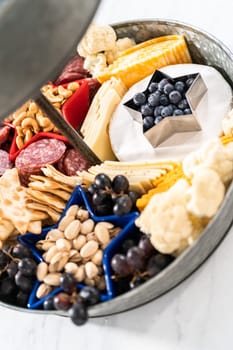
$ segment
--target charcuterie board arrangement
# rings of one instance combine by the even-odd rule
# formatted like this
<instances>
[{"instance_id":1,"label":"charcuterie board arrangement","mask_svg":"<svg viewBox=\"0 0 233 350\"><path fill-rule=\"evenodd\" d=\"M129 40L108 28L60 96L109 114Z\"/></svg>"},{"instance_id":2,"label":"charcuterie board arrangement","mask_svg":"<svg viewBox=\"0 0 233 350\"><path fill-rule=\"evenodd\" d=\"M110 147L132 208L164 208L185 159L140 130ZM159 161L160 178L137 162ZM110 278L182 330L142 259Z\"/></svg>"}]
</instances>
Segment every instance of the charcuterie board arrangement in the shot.
<instances>
[{"instance_id":1,"label":"charcuterie board arrangement","mask_svg":"<svg viewBox=\"0 0 233 350\"><path fill-rule=\"evenodd\" d=\"M125 310L142 304L166 292L184 279L206 259L227 232L232 220L228 210L231 200L231 182L233 178L233 139L232 82L227 79L229 70L233 70L233 60L230 53L214 39L198 30L175 22L149 21L110 26L92 24L77 47L77 51L54 81L50 81L41 88L41 92L58 112L80 135L102 163L94 165L72 145L34 100L30 100L5 119L0 128L0 299L6 306L69 315L75 324L83 325L89 316L104 315Z\"/></svg>"}]
</instances>

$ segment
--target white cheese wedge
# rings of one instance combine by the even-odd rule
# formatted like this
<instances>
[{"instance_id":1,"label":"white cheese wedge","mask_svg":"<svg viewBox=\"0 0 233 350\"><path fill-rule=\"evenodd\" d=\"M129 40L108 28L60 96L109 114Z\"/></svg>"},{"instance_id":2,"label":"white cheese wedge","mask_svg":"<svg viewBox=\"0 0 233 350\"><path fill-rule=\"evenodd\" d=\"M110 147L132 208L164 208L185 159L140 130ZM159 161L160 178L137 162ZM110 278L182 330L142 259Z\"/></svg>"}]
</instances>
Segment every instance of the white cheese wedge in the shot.
<instances>
[{"instance_id":1,"label":"white cheese wedge","mask_svg":"<svg viewBox=\"0 0 233 350\"><path fill-rule=\"evenodd\" d=\"M151 76L147 77L130 88L113 114L109 128L109 132L112 148L117 158L121 161L135 161L154 160L158 161L165 160L173 160L178 161L182 160L184 156L197 148L203 143L210 139L215 137L220 134L222 120L231 109L232 97L232 90L230 86L219 72L212 67L195 64L180 64L165 67L159 70L174 78L185 75L196 73L200 73L207 87L207 92L201 100L196 110L196 117L201 126L201 131L181 133L175 134L162 143L158 147L154 148L143 134L142 127L138 121L134 120L129 111L123 104L134 96L135 93L145 90L150 80Z\"/></svg>"},{"instance_id":2,"label":"white cheese wedge","mask_svg":"<svg viewBox=\"0 0 233 350\"><path fill-rule=\"evenodd\" d=\"M112 77L111 79L102 84L102 85L96 94L93 100L89 110L83 124L81 128L81 132L87 145L91 148L102 161L107 160L114 160L115 156L111 148L108 129L109 127L109 122L112 116L114 111L117 107L121 101L127 89L120 79Z\"/></svg>"}]
</instances>

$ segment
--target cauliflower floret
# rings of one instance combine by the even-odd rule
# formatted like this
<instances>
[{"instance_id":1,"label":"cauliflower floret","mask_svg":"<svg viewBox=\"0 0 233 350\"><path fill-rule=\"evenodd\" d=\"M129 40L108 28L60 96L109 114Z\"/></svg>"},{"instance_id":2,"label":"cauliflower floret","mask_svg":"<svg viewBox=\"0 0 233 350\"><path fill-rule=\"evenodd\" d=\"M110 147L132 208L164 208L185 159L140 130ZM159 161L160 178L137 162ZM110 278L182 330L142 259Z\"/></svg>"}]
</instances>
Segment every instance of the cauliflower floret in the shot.
<instances>
[{"instance_id":1,"label":"cauliflower floret","mask_svg":"<svg viewBox=\"0 0 233 350\"><path fill-rule=\"evenodd\" d=\"M125 38L117 39L115 47L111 50L109 50L105 51L105 53L106 59L108 64L112 64L119 56L121 52L131 47L136 45L135 41L132 39L127 37L123 37Z\"/></svg>"},{"instance_id":2,"label":"cauliflower floret","mask_svg":"<svg viewBox=\"0 0 233 350\"><path fill-rule=\"evenodd\" d=\"M77 48L78 53L83 57L87 57L89 55L93 55L104 51L113 49L115 47L117 38L114 30L111 26L105 25L98 25L92 24L87 31Z\"/></svg>"},{"instance_id":3,"label":"cauliflower floret","mask_svg":"<svg viewBox=\"0 0 233 350\"><path fill-rule=\"evenodd\" d=\"M123 37L125 38L121 38L116 41L116 47L118 52L121 52L132 47L136 45L136 43L134 39L127 37Z\"/></svg>"},{"instance_id":4,"label":"cauliflower floret","mask_svg":"<svg viewBox=\"0 0 233 350\"><path fill-rule=\"evenodd\" d=\"M209 168L217 172L224 184L230 181L233 177L233 157L229 150L233 148L223 146L219 138L214 139L208 142L204 145L197 151L191 153L184 158L183 162L183 166L184 174L189 177L192 178L196 172L198 172L200 166L204 167Z\"/></svg>"},{"instance_id":5,"label":"cauliflower floret","mask_svg":"<svg viewBox=\"0 0 233 350\"><path fill-rule=\"evenodd\" d=\"M222 128L224 135L228 135L233 136L233 108L228 114L222 121Z\"/></svg>"},{"instance_id":6,"label":"cauliflower floret","mask_svg":"<svg viewBox=\"0 0 233 350\"><path fill-rule=\"evenodd\" d=\"M94 77L99 74L107 67L106 58L104 54L100 53L96 55L88 55L84 61L84 68L89 71L92 75Z\"/></svg>"},{"instance_id":7,"label":"cauliflower floret","mask_svg":"<svg viewBox=\"0 0 233 350\"><path fill-rule=\"evenodd\" d=\"M215 215L224 197L225 192L225 188L218 174L214 171L208 168L199 167L198 172L195 173L192 182L192 186L188 189L189 200L187 204L187 208L189 212L198 217L211 217Z\"/></svg>"},{"instance_id":8,"label":"cauliflower floret","mask_svg":"<svg viewBox=\"0 0 233 350\"><path fill-rule=\"evenodd\" d=\"M189 186L185 180L181 179L172 187L166 192L159 194L155 194L150 200L148 204L140 215L136 220L136 224L141 230L143 232L149 235L151 242L156 249L165 254L171 254L179 250L182 245L183 250L189 243L191 237L195 230L189 217L189 214L186 207L187 197L187 193Z\"/></svg>"}]
</instances>

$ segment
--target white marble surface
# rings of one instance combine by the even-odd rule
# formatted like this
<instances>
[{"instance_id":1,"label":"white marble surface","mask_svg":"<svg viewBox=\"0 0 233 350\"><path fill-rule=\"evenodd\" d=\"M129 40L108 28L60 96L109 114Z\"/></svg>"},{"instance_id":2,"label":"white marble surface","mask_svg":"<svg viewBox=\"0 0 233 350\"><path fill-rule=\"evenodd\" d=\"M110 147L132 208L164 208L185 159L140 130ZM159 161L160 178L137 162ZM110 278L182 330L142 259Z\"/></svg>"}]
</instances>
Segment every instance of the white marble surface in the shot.
<instances>
[{"instance_id":1,"label":"white marble surface","mask_svg":"<svg viewBox=\"0 0 233 350\"><path fill-rule=\"evenodd\" d=\"M0 339L1 349L13 350L37 350L41 349L60 350L67 348L75 348L89 350L96 349L100 350L109 349L113 350L121 348L137 350L141 349L176 350L205 350L232 349L233 339L232 323L233 319L233 275L232 270L233 262L233 230L231 230L220 246L204 265L182 284L162 297L140 308L118 315L90 320L88 324L80 328L73 326L69 319L60 317L16 312L5 308L0 308ZM233 39L231 27L232 19L231 2L227 0L196 0L192 2L181 0L172 1L166 0L161 1L155 0L132 1L126 0L104 0L94 20L100 23L111 23L146 18L164 18L181 20L207 30L219 38L233 50Z\"/></svg>"}]
</instances>

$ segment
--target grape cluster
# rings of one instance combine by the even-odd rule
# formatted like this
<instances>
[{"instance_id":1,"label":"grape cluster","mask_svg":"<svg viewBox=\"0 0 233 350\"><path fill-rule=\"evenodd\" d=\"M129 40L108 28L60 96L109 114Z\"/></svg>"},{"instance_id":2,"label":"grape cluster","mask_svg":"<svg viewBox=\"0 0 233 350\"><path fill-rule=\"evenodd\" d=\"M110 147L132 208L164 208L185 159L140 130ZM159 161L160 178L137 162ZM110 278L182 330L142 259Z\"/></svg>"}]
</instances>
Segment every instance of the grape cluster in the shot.
<instances>
[{"instance_id":1,"label":"grape cluster","mask_svg":"<svg viewBox=\"0 0 233 350\"><path fill-rule=\"evenodd\" d=\"M9 303L22 307L26 307L29 296L33 288L36 277L37 264L32 255L31 251L25 246L21 244L18 244L12 248L14 249L9 248L9 249L0 250L0 300Z\"/></svg>"},{"instance_id":2,"label":"grape cluster","mask_svg":"<svg viewBox=\"0 0 233 350\"><path fill-rule=\"evenodd\" d=\"M121 294L129 290L134 288L143 283L152 277L156 275L173 261L173 257L171 255L163 254L159 253L152 245L148 236L137 231L134 233L134 237L126 239L123 243L121 248L119 252L112 257L111 261L111 265L114 275L114 279L116 286L117 294Z\"/></svg>"},{"instance_id":3,"label":"grape cluster","mask_svg":"<svg viewBox=\"0 0 233 350\"><path fill-rule=\"evenodd\" d=\"M43 306L44 310L53 310L68 311L70 317L72 321L75 325L82 325L86 323L88 319L88 306L94 305L100 301L100 294L98 289L94 287L89 286L85 286L79 291L78 291L76 279L72 274L68 273L62 273L60 280L60 286L63 291L56 295L48 298L44 301Z\"/></svg>"},{"instance_id":4,"label":"grape cluster","mask_svg":"<svg viewBox=\"0 0 233 350\"><path fill-rule=\"evenodd\" d=\"M192 113L189 105L185 95L187 91L194 81L193 77L188 76L181 80L172 81L174 80L167 78L162 79L160 82L151 82L148 87L148 91L136 93L133 98L133 102L139 109L142 115L143 121L143 131L145 132L151 128L156 125L164 118L168 116L174 116L187 115Z\"/></svg>"},{"instance_id":5,"label":"grape cluster","mask_svg":"<svg viewBox=\"0 0 233 350\"><path fill-rule=\"evenodd\" d=\"M103 173L99 173L101 174L96 175L93 183L88 188L88 192L93 209L96 215L100 216L113 214L119 216L125 215L132 211L136 210L136 201L139 197L139 194L135 191L131 191L129 188L129 182L127 178L122 175L118 175L114 177L112 182L109 176Z\"/></svg>"}]
</instances>

